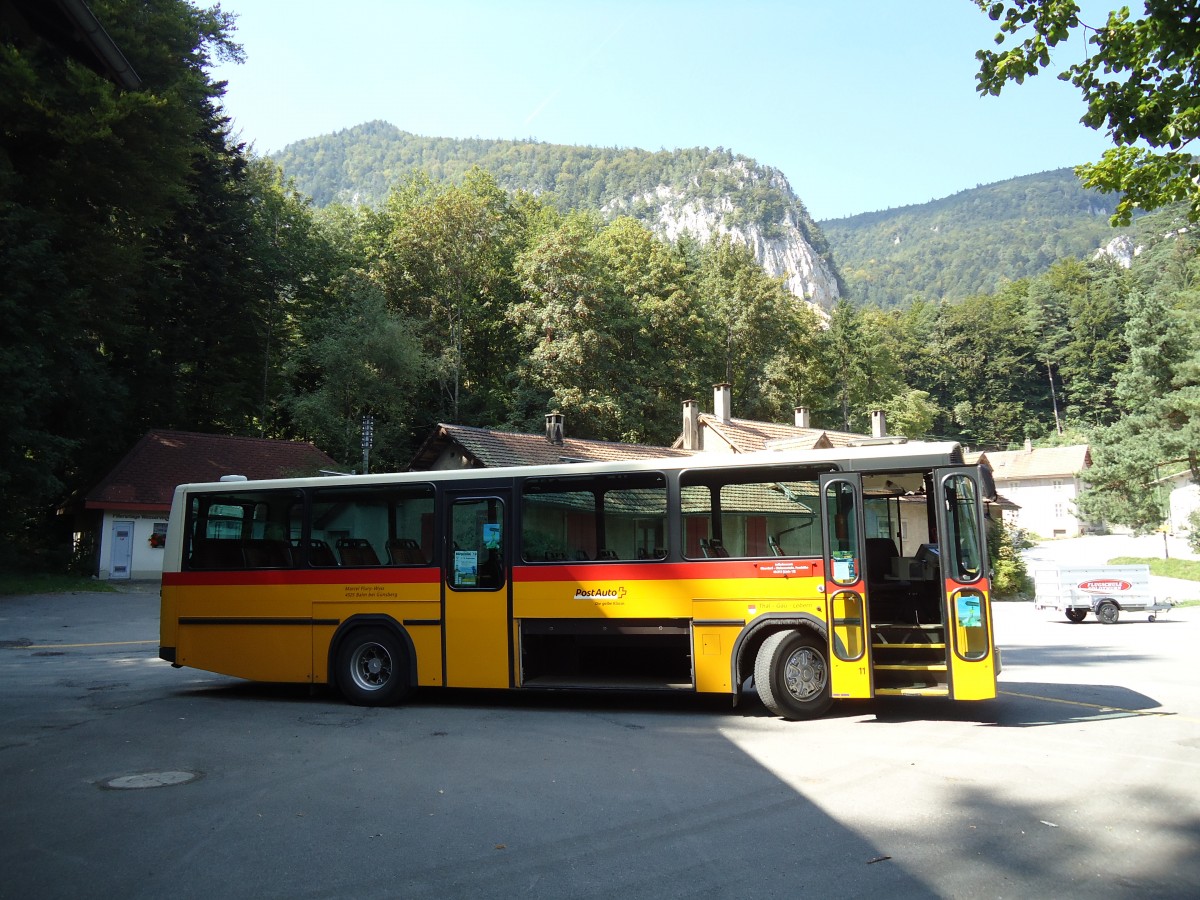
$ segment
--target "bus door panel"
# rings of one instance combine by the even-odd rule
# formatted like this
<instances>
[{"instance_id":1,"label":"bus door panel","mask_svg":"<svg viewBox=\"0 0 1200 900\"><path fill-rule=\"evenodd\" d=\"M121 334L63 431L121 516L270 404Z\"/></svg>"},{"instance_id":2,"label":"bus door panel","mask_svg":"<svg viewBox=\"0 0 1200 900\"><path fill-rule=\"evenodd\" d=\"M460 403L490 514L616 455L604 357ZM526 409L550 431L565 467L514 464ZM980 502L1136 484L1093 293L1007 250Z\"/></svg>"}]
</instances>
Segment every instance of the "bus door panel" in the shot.
<instances>
[{"instance_id":1,"label":"bus door panel","mask_svg":"<svg viewBox=\"0 0 1200 900\"><path fill-rule=\"evenodd\" d=\"M505 688L512 686L510 617L511 587L508 575L511 556L511 506L509 489L446 493L445 542L443 579L444 601L444 630L446 687Z\"/></svg>"},{"instance_id":2,"label":"bus door panel","mask_svg":"<svg viewBox=\"0 0 1200 900\"><path fill-rule=\"evenodd\" d=\"M861 477L858 473L827 473L820 476L822 534L831 693L834 698L870 698L873 691L865 557L864 520Z\"/></svg>"},{"instance_id":3,"label":"bus door panel","mask_svg":"<svg viewBox=\"0 0 1200 900\"><path fill-rule=\"evenodd\" d=\"M991 699L996 693L995 655L991 652L992 630L987 571L989 563L986 546L980 472L975 467L944 467L933 471L940 563L951 693L953 699Z\"/></svg>"}]
</instances>

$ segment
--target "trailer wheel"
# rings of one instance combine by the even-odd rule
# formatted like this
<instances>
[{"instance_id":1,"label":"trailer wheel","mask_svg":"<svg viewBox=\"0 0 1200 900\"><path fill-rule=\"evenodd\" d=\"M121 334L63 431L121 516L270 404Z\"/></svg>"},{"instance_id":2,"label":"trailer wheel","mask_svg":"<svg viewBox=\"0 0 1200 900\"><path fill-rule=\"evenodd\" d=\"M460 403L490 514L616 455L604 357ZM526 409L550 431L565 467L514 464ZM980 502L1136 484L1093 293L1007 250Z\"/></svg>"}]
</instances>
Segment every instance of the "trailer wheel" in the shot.
<instances>
[{"instance_id":1,"label":"trailer wheel","mask_svg":"<svg viewBox=\"0 0 1200 900\"><path fill-rule=\"evenodd\" d=\"M1070 622L1077 623L1083 622L1085 620L1087 613L1087 609L1077 608L1066 608L1065 613L1066 617Z\"/></svg>"},{"instance_id":2,"label":"trailer wheel","mask_svg":"<svg viewBox=\"0 0 1200 900\"><path fill-rule=\"evenodd\" d=\"M1156 620L1156 614L1151 613L1148 617L1148 621L1151 622L1155 622Z\"/></svg>"},{"instance_id":3,"label":"trailer wheel","mask_svg":"<svg viewBox=\"0 0 1200 900\"><path fill-rule=\"evenodd\" d=\"M1119 618L1119 608L1116 603L1109 601L1104 601L1096 608L1096 615L1100 622L1104 624L1115 624Z\"/></svg>"}]
</instances>

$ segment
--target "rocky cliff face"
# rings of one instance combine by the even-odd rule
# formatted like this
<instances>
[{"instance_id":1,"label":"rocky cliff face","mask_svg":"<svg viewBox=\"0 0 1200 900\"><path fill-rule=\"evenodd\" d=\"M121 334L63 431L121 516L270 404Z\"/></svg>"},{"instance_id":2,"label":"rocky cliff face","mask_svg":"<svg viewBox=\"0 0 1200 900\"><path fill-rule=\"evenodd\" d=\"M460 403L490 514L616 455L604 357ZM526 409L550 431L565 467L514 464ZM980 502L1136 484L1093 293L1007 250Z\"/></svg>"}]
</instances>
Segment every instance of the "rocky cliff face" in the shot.
<instances>
[{"instance_id":1,"label":"rocky cliff face","mask_svg":"<svg viewBox=\"0 0 1200 900\"><path fill-rule=\"evenodd\" d=\"M831 307L840 296L838 281L830 266L806 238L806 215L783 175L775 170L755 170L738 160L732 166L710 172L714 176L735 179L737 186L732 192L709 197L700 191L683 190L661 185L651 192L610 200L602 209L608 215L631 214L644 221L659 234L672 241L686 233L703 243L723 234L750 248L769 275L784 276L789 291L819 307ZM756 222L748 212L747 192L755 189L786 200L777 207L783 214Z\"/></svg>"}]
</instances>

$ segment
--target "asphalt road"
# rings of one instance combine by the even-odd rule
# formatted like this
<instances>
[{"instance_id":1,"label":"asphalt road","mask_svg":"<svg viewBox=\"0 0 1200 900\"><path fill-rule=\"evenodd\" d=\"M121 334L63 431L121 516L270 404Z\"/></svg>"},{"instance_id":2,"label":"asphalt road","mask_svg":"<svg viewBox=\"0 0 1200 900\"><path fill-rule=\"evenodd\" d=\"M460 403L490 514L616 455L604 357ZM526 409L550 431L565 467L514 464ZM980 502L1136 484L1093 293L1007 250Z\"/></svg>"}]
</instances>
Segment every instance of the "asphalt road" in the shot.
<instances>
[{"instance_id":1,"label":"asphalt road","mask_svg":"<svg viewBox=\"0 0 1200 900\"><path fill-rule=\"evenodd\" d=\"M596 696L425 691L406 707L355 709L324 689L254 684L169 666L157 659L157 595L132 593L0 598L0 897L655 897L1195 897L1200 878L1200 697L1195 664L1200 608L1177 609L1156 621L1068 624L1021 604L998 604L994 615L1005 664L999 699L971 705L928 700L853 703L814 723L788 723L769 717L759 705L685 696Z\"/></svg>"}]
</instances>

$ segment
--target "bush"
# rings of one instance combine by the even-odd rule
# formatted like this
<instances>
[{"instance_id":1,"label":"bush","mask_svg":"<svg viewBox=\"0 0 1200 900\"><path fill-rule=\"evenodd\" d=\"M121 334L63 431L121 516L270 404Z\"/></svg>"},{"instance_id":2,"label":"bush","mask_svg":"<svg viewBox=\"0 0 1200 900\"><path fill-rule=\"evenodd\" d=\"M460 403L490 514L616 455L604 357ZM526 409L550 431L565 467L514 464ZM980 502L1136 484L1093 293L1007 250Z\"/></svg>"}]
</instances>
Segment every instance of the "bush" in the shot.
<instances>
[{"instance_id":1,"label":"bush","mask_svg":"<svg viewBox=\"0 0 1200 900\"><path fill-rule=\"evenodd\" d=\"M1187 539L1188 545L1192 551L1200 553L1200 506L1188 515L1189 533Z\"/></svg>"},{"instance_id":2,"label":"bush","mask_svg":"<svg viewBox=\"0 0 1200 900\"><path fill-rule=\"evenodd\" d=\"M1031 595L1033 586L1021 551L1032 547L1033 543L1022 529L1010 526L1001 521L991 520L988 532L989 554L992 570L992 595L995 600L1019 599Z\"/></svg>"}]
</instances>

